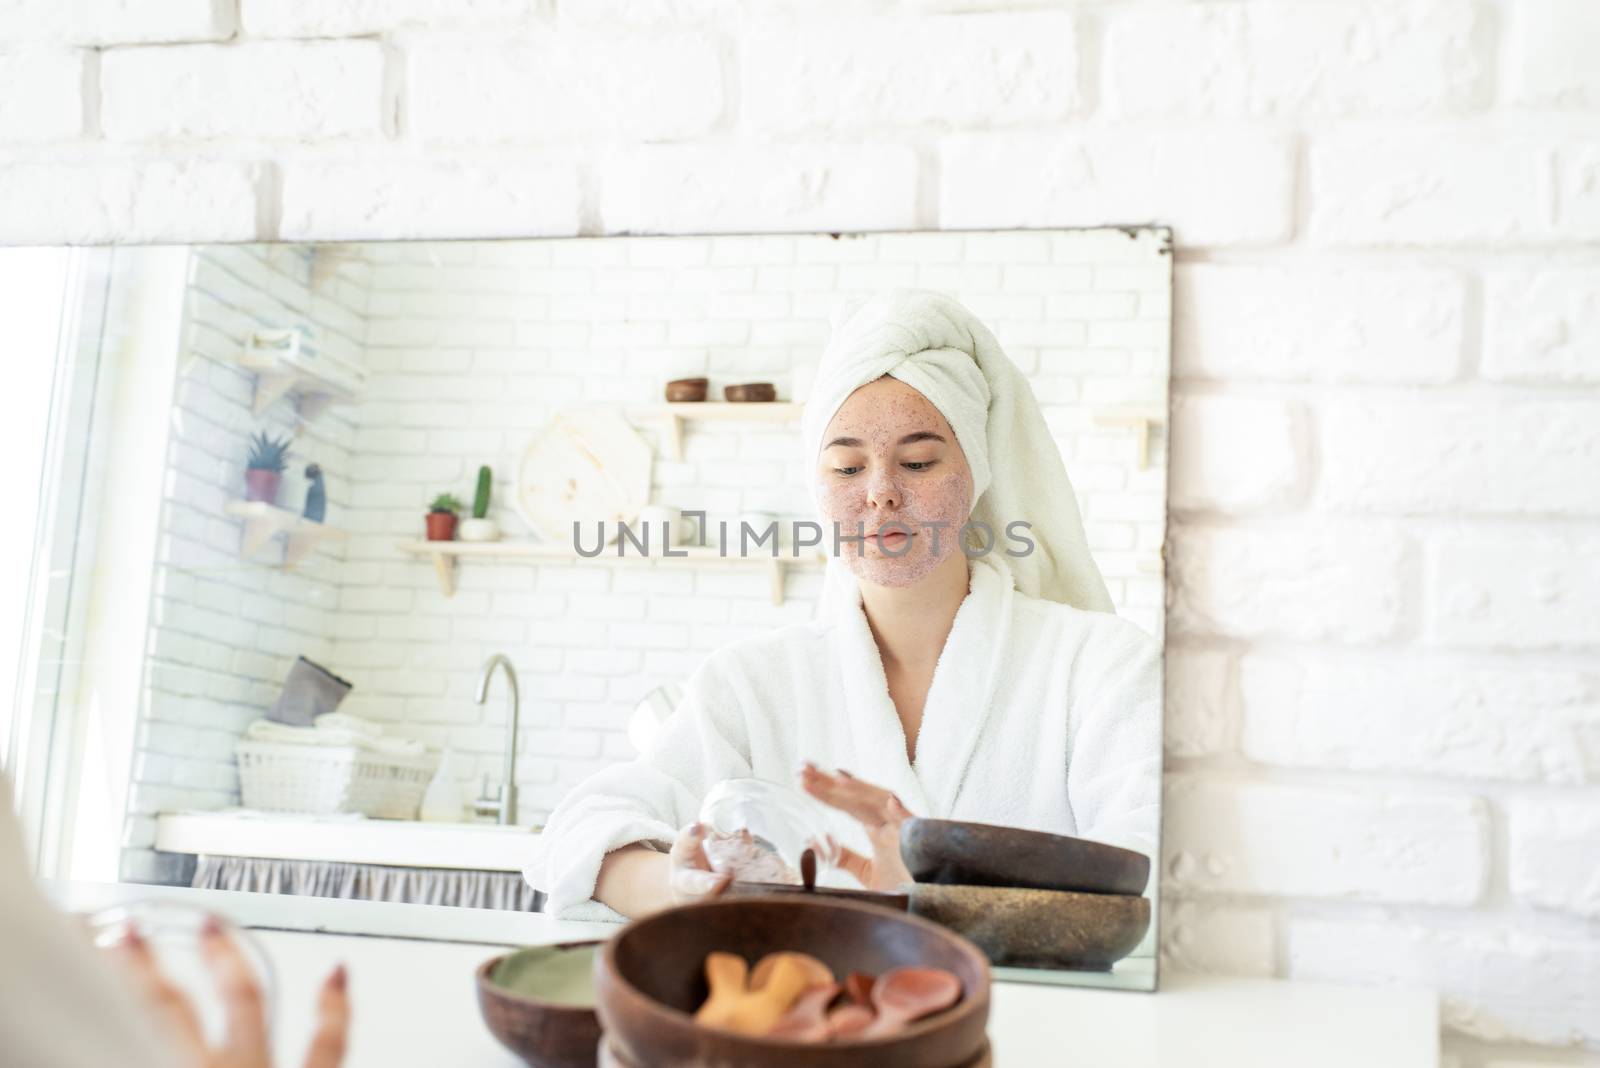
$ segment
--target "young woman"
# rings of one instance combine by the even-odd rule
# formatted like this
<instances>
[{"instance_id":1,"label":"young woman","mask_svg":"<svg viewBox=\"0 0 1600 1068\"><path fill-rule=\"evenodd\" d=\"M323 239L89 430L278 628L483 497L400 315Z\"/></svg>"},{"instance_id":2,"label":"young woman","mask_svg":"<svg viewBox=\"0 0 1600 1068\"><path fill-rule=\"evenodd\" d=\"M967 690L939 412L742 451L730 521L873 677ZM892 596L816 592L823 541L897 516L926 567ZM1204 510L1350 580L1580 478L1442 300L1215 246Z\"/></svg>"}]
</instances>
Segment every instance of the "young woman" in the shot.
<instances>
[{"instance_id":1,"label":"young woman","mask_svg":"<svg viewBox=\"0 0 1600 1068\"><path fill-rule=\"evenodd\" d=\"M688 680L685 697L646 754L583 781L552 812L526 875L555 917L622 919L716 889L695 822L703 795L721 779L751 777L795 785L861 821L872 850L846 854L845 867L865 885L884 889L909 880L898 852L899 823L912 815L996 823L1104 840L1153 855L1158 834L1161 700L1160 647L1139 629L1117 617L1088 550L1070 481L1027 382L985 327L954 299L925 291L896 291L853 306L836 326L801 424L812 489L831 555L815 620L741 640L710 655Z\"/></svg>"}]
</instances>

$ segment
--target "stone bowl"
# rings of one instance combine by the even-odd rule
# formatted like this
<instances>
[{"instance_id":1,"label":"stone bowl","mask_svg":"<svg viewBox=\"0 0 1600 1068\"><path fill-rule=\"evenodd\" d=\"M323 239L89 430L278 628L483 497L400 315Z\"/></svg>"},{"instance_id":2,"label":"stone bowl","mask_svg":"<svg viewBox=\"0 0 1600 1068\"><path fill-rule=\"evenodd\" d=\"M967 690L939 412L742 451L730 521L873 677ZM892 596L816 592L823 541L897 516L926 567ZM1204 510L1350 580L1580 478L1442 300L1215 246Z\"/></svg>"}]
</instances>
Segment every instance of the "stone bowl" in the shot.
<instances>
[{"instance_id":1,"label":"stone bowl","mask_svg":"<svg viewBox=\"0 0 1600 1068\"><path fill-rule=\"evenodd\" d=\"M583 966L592 974L600 942L582 942L528 948L492 958L479 966L475 973L479 1007L488 1028L498 1041L532 1068L595 1068L602 1029L593 1005L576 1005L550 991L547 997L539 995L538 971L544 960L568 953L583 953Z\"/></svg>"},{"instance_id":2,"label":"stone bowl","mask_svg":"<svg viewBox=\"0 0 1600 1068\"><path fill-rule=\"evenodd\" d=\"M753 1068L965 1068L984 1051L990 999L990 970L982 952L973 944L934 923L877 906L810 895L776 894L736 898L719 898L670 908L633 921L606 943L596 969L597 1010L611 1048L620 1062L644 1068L703 1068L709 1064ZM753 964L771 951L800 950L818 957L839 976L855 970L875 975L896 967L914 964L948 969L961 980L963 996L951 1009L915 1022L893 1037L822 1044L749 1036L697 1024L691 1016L708 994L703 961L714 950L738 953Z\"/></svg>"},{"instance_id":3,"label":"stone bowl","mask_svg":"<svg viewBox=\"0 0 1600 1068\"><path fill-rule=\"evenodd\" d=\"M914 884L910 889L910 912L956 932L978 946L993 965L1106 972L1140 943L1151 921L1150 900L1138 895L1094 894L1021 888L929 884Z\"/></svg>"},{"instance_id":4,"label":"stone bowl","mask_svg":"<svg viewBox=\"0 0 1600 1068\"><path fill-rule=\"evenodd\" d=\"M1139 852L1080 838L984 823L914 818L903 823L900 838L902 858L917 883L1028 888L1088 893L1142 895L1149 878L1151 859Z\"/></svg>"}]
</instances>

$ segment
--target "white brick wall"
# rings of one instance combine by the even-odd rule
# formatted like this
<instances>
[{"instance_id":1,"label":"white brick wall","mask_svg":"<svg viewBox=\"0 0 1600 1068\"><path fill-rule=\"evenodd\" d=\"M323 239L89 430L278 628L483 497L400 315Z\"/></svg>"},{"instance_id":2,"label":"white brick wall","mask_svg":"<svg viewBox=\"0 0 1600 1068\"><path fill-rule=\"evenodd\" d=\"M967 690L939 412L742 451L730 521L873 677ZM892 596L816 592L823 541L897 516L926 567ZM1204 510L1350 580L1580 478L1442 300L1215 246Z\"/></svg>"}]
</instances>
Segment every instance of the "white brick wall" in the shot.
<instances>
[{"instance_id":1,"label":"white brick wall","mask_svg":"<svg viewBox=\"0 0 1600 1068\"><path fill-rule=\"evenodd\" d=\"M254 432L292 438L291 454L278 497L279 506L299 511L305 502L305 464L316 461L324 470L330 520L347 507L352 431L349 414L337 407L298 427L294 397L282 398L258 418L252 415L255 375L237 364L250 330L306 324L320 349L358 363L362 360L369 266L349 259L326 276L303 246L200 248L192 253L184 315L183 348L173 395L164 497L153 584L153 604L122 867L124 878L167 879L163 856L154 853L154 813L181 808L210 808L238 802L238 779L232 748L244 727L271 706L296 655L335 666L335 625L345 549L337 542L324 542L291 572L273 566L283 558L280 538L242 562L239 555L245 521L225 514L226 504L243 498L243 472Z\"/></svg>"},{"instance_id":2,"label":"white brick wall","mask_svg":"<svg viewBox=\"0 0 1600 1068\"><path fill-rule=\"evenodd\" d=\"M1589 0L1232 0L1216 3L941 0L750 3L745 0L404 0L168 0L160 5L24 0L0 7L0 239L13 242L163 241L1037 226L1162 221L1177 229L1175 388L1193 457L1175 458L1171 654L1172 770L1231 831L1202 828L1171 804L1173 855L1226 844L1242 865L1174 887L1164 933L1169 960L1221 970L1434 985L1446 992L1449 1057L1460 1068L1597 1062L1600 941L1589 904L1593 824L1558 814L1596 804L1600 704L1594 608L1600 563L1592 448L1582 420L1600 387L1597 5ZM118 113L99 66L134 45L160 45L174 69L203 70L208 52L299 39L382 45L383 67L354 98L384 101L374 131L318 135L351 101L285 123L284 104L218 88L220 106L184 104L183 123L228 134L108 142L102 118ZM1330 900L1289 869L1279 885L1228 890L1287 834L1313 839L1349 807L1414 830L1458 810L1487 814L1484 892L1475 904ZM599 40L588 95L486 96L546 84L505 64L556 34ZM946 42L962 62L890 63L875 74L853 59L868 15L874 40ZM825 46L778 57L814 94L761 83L749 60L785 35ZM716 60L622 116L615 111L679 66L683 43ZM1210 439L1231 401L1250 440L1291 453L1263 457ZM1352 850L1342 885L1383 893L1391 877ZM83 79L65 76L74 58L18 59L19 52L83 47ZM1263 825L1254 803L1269 786L1295 817ZM622 19L660 44L605 36ZM624 83L611 63L636 56L640 79ZM635 648L642 663L668 664L675 651ZM1348 441L1361 426L1382 434L1393 469L1376 441ZM530 643L563 624L531 617ZM457 597L489 608L487 592L465 588Z\"/></svg>"}]
</instances>

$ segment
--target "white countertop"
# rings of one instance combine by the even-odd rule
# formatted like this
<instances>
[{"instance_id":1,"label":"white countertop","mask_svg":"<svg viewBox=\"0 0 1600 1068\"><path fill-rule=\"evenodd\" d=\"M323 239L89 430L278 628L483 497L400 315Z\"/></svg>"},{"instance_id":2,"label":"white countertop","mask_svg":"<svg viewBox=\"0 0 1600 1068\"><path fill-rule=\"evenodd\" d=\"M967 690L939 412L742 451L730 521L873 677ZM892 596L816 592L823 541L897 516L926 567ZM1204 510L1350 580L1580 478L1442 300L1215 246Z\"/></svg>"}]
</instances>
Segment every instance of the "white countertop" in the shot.
<instances>
[{"instance_id":1,"label":"white countertop","mask_svg":"<svg viewBox=\"0 0 1600 1068\"><path fill-rule=\"evenodd\" d=\"M322 977L340 960L349 966L354 1020L347 1068L393 1068L397 1065L448 1064L465 1068L514 1068L521 1063L496 1043L479 1017L472 975L477 964L511 946L607 937L617 926L559 921L537 914L113 884L56 884L46 887L61 907L82 911L150 896L181 898L214 909L255 930L273 961L281 996L274 1026L281 1061L296 1063L309 1035L311 999ZM1029 1068L1070 1063L1087 1066L1217 1068L1351 1068L1436 1068L1438 1061L1438 1005L1435 993L1413 989L1348 987L1296 982L1175 976L1167 972L1156 995L995 981L989 1030L998 1068Z\"/></svg>"},{"instance_id":2,"label":"white countertop","mask_svg":"<svg viewBox=\"0 0 1600 1068\"><path fill-rule=\"evenodd\" d=\"M534 828L489 823L437 823L342 816L317 816L232 810L168 813L158 816L155 848L166 852L316 861L333 861L412 867L497 871L520 871L539 832Z\"/></svg>"}]
</instances>

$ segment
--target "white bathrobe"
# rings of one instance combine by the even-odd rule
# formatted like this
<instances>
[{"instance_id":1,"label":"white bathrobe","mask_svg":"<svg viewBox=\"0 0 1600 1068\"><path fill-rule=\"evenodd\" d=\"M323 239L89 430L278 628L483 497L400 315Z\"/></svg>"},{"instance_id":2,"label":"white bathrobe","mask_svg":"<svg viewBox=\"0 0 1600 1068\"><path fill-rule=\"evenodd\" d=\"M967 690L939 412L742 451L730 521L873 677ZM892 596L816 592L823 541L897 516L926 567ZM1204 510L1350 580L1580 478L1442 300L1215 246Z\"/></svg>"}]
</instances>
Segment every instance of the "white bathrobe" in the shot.
<instances>
[{"instance_id":1,"label":"white bathrobe","mask_svg":"<svg viewBox=\"0 0 1600 1068\"><path fill-rule=\"evenodd\" d=\"M679 829L696 820L702 798L721 779L750 776L797 787L801 760L839 769L895 792L915 815L1009 825L1111 842L1155 856L1159 827L1162 690L1160 645L1135 626L1110 613L1086 611L1017 593L1001 550L971 560L971 582L936 667L918 736L915 764L907 762L905 738L858 594L816 620L752 636L712 653L689 678L683 700L643 756L594 774L566 796L551 815L524 876L547 895L546 911L559 919L623 919L591 896L604 854L632 842L648 842L666 850Z\"/></svg>"}]
</instances>

